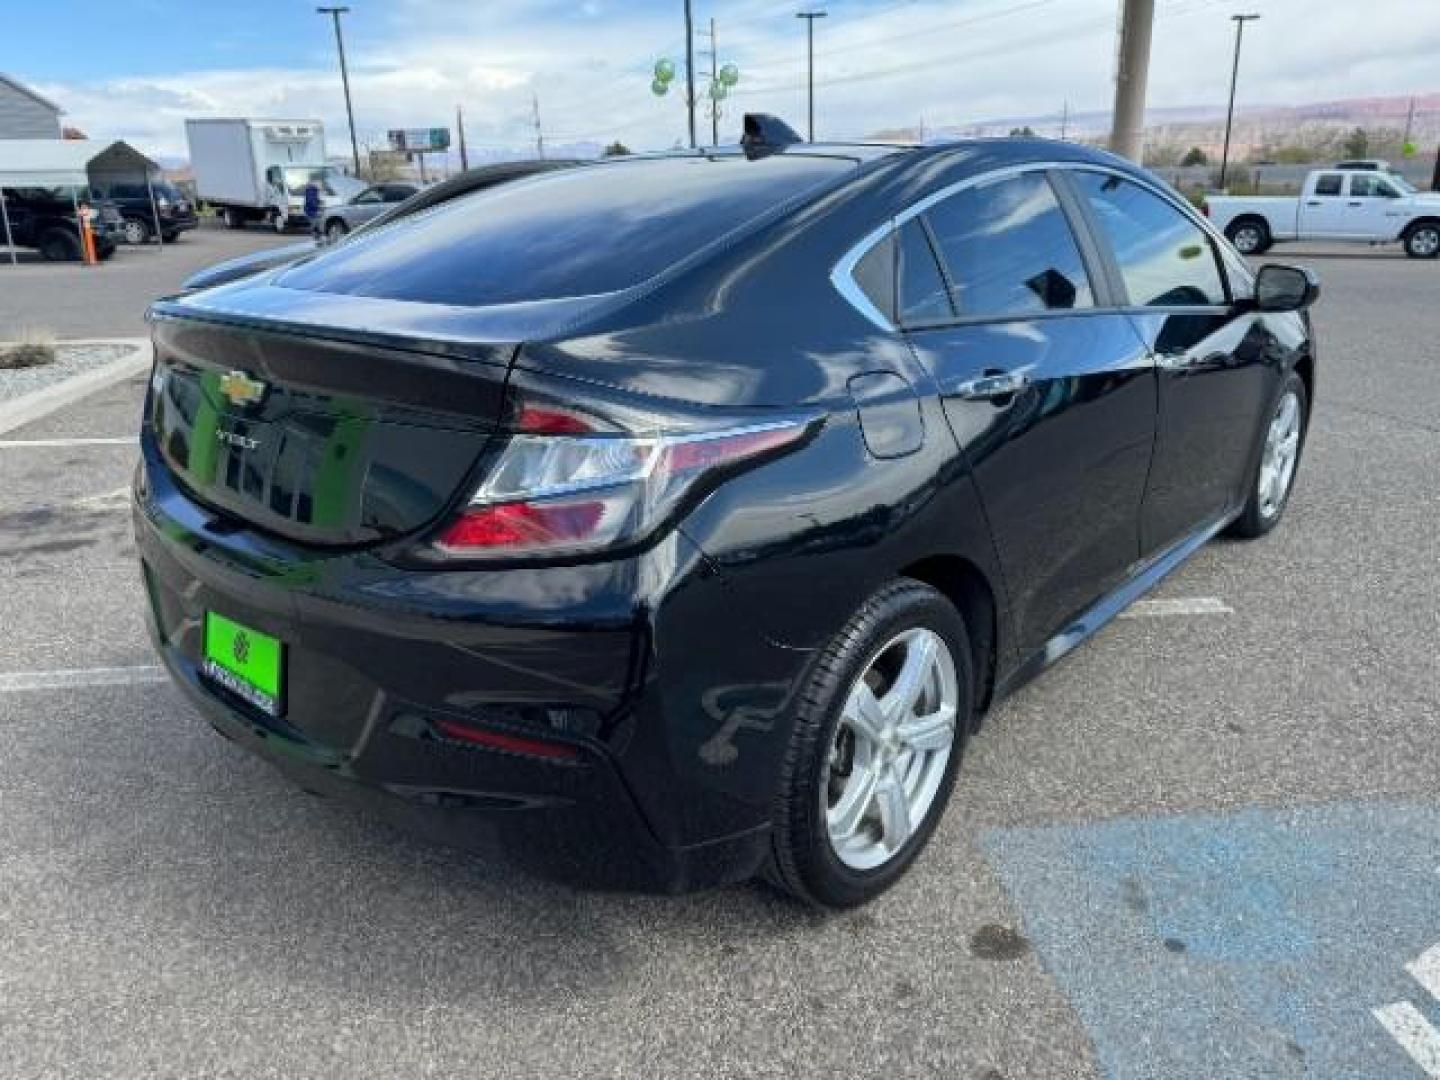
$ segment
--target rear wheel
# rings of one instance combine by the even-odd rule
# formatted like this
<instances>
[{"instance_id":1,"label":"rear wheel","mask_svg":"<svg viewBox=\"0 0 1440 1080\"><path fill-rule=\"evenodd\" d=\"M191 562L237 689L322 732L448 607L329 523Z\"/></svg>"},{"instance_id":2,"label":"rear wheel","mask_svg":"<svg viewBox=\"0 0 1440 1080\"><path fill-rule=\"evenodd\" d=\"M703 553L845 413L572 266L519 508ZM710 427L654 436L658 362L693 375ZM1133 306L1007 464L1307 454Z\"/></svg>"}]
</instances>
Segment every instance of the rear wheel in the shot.
<instances>
[{"instance_id":1,"label":"rear wheel","mask_svg":"<svg viewBox=\"0 0 1440 1080\"><path fill-rule=\"evenodd\" d=\"M899 580L876 593L821 653L800 702L773 821L770 878L785 890L818 906L844 908L866 903L890 887L906 872L932 835L949 799L973 713L974 682L966 627L958 611L939 592L917 581Z\"/></svg>"},{"instance_id":2,"label":"rear wheel","mask_svg":"<svg viewBox=\"0 0 1440 1080\"><path fill-rule=\"evenodd\" d=\"M1272 243L1268 227L1263 221L1253 218L1242 218L1231 224L1226 231L1226 236L1240 253L1246 255L1254 255L1261 254L1270 247Z\"/></svg>"},{"instance_id":3,"label":"rear wheel","mask_svg":"<svg viewBox=\"0 0 1440 1080\"><path fill-rule=\"evenodd\" d=\"M1264 443L1246 507L1229 531L1244 539L1264 536L1277 525L1289 500L1303 445L1308 407L1308 397L1304 383L1298 374L1291 372L1283 385L1265 432Z\"/></svg>"},{"instance_id":4,"label":"rear wheel","mask_svg":"<svg viewBox=\"0 0 1440 1080\"><path fill-rule=\"evenodd\" d=\"M69 261L81 259L81 251L78 239L67 231L59 229L51 229L42 235L38 247L41 257L47 261Z\"/></svg>"},{"instance_id":5,"label":"rear wheel","mask_svg":"<svg viewBox=\"0 0 1440 1080\"><path fill-rule=\"evenodd\" d=\"M1404 244L1407 255L1413 258L1436 258L1440 253L1440 223L1425 222L1410 229L1405 235Z\"/></svg>"}]
</instances>

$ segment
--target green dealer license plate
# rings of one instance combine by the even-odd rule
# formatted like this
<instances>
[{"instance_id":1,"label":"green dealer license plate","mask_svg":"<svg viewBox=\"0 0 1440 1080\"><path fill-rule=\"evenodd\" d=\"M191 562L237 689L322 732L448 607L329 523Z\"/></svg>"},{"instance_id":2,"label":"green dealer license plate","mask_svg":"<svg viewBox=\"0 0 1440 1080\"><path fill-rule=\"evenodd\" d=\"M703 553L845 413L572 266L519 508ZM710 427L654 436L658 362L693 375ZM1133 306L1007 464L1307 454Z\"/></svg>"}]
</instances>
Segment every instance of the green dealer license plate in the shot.
<instances>
[{"instance_id":1,"label":"green dealer license plate","mask_svg":"<svg viewBox=\"0 0 1440 1080\"><path fill-rule=\"evenodd\" d=\"M281 716L283 708L284 645L280 640L242 625L213 612L206 612L205 622L203 671L209 679L271 716Z\"/></svg>"}]
</instances>

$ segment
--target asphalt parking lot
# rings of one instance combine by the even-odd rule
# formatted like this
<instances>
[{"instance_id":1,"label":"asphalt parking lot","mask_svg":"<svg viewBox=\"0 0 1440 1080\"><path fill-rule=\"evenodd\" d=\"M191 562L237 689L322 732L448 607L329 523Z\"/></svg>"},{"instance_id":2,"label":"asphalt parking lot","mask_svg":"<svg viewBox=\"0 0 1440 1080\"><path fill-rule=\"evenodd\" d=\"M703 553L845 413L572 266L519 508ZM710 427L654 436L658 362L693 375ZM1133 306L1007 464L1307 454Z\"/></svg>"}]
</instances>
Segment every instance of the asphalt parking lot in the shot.
<instances>
[{"instance_id":1,"label":"asphalt parking lot","mask_svg":"<svg viewBox=\"0 0 1440 1080\"><path fill-rule=\"evenodd\" d=\"M72 441L132 435L145 380L128 381L0 439L0 732L0 1075L9 1077L732 1076L1156 1077L1424 1078L1427 1021L1440 1026L1440 811L1440 347L1436 340L1440 266L1386 254L1294 248L1271 257L1314 265L1322 275L1318 407L1287 522L1262 542L1213 542L1141 606L995 711L969 749L954 803L916 872L870 908L839 917L815 916L757 885L678 899L576 892L482 859L419 843L353 810L300 792L209 730L153 670L124 498L134 447ZM65 334L138 333L140 281L121 299L56 300L84 268L0 268L0 320L41 310ZM266 235L197 232L183 245L270 243Z\"/></svg>"},{"instance_id":2,"label":"asphalt parking lot","mask_svg":"<svg viewBox=\"0 0 1440 1080\"><path fill-rule=\"evenodd\" d=\"M48 330L62 339L135 336L144 334L144 312L150 301L175 291L190 274L226 259L265 248L300 242L306 238L303 230L279 235L256 224L238 232L224 229L213 219L203 219L199 228L185 233L173 244L119 245L113 257L93 268L69 263L44 263L35 252L20 250L20 265L11 267L6 249L0 243L0 338L10 337L4 330L25 327Z\"/></svg>"}]
</instances>

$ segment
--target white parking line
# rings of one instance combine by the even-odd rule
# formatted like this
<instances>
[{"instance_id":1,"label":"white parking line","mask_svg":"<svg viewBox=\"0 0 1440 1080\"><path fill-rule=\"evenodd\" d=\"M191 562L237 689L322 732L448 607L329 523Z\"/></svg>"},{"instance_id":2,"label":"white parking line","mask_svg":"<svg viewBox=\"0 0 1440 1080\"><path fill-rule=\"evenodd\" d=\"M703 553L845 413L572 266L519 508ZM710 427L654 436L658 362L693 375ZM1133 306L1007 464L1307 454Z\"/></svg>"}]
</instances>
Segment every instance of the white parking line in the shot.
<instances>
[{"instance_id":1,"label":"white parking line","mask_svg":"<svg viewBox=\"0 0 1440 1080\"><path fill-rule=\"evenodd\" d=\"M1149 599L1137 601L1120 614L1119 618L1136 618L1190 616L1231 615L1234 610L1217 597L1196 597L1195 598Z\"/></svg>"},{"instance_id":2,"label":"white parking line","mask_svg":"<svg viewBox=\"0 0 1440 1080\"><path fill-rule=\"evenodd\" d=\"M1440 943L1429 949L1414 961L1406 965L1406 969L1416 981L1440 1002Z\"/></svg>"},{"instance_id":3,"label":"white parking line","mask_svg":"<svg viewBox=\"0 0 1440 1080\"><path fill-rule=\"evenodd\" d=\"M140 665L128 667L100 667L96 668L0 673L0 693L7 693L103 686L147 685L168 681L164 669L157 665Z\"/></svg>"},{"instance_id":4,"label":"white parking line","mask_svg":"<svg viewBox=\"0 0 1440 1080\"><path fill-rule=\"evenodd\" d=\"M69 438L0 440L0 449L39 448L62 448L90 446L136 445L138 441L136 436L124 437L83 437Z\"/></svg>"},{"instance_id":5,"label":"white parking line","mask_svg":"<svg viewBox=\"0 0 1440 1080\"><path fill-rule=\"evenodd\" d=\"M1373 1014L1423 1071L1431 1077L1440 1080L1440 1033L1411 1003L1402 1001L1373 1010Z\"/></svg>"}]
</instances>

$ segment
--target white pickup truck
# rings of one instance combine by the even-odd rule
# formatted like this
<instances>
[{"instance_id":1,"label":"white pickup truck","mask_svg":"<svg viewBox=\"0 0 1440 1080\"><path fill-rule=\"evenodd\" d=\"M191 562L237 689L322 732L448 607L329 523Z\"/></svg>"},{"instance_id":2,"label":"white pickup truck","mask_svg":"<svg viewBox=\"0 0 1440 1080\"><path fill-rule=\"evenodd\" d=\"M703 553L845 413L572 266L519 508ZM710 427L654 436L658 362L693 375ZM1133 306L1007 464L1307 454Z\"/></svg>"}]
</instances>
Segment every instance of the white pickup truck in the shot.
<instances>
[{"instance_id":1,"label":"white pickup truck","mask_svg":"<svg viewBox=\"0 0 1440 1080\"><path fill-rule=\"evenodd\" d=\"M1299 240L1333 240L1372 243L1400 242L1412 258L1434 258L1440 254L1440 193L1422 193L1397 174L1371 169L1330 168L1310 172L1299 197L1206 196L1202 210L1243 255L1260 254L1277 242Z\"/></svg>"}]
</instances>

